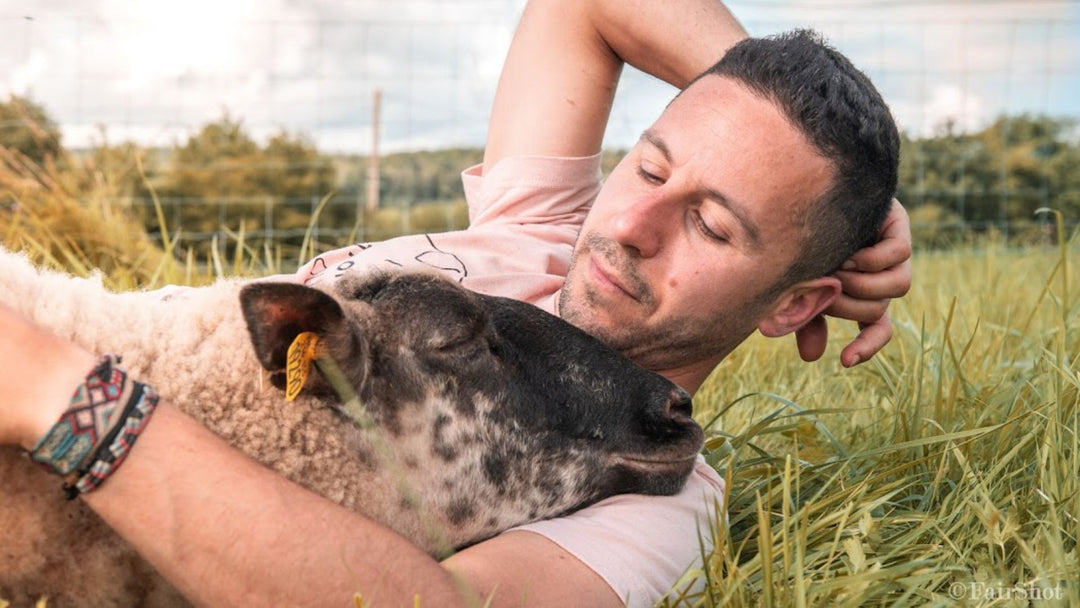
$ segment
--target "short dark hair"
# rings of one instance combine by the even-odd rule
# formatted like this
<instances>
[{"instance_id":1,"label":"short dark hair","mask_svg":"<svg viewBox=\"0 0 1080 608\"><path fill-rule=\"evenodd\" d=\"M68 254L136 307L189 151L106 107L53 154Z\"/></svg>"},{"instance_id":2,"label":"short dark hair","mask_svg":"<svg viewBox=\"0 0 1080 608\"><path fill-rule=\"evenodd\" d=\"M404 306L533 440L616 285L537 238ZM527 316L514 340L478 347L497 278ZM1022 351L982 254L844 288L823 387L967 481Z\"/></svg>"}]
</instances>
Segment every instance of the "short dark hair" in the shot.
<instances>
[{"instance_id":1,"label":"short dark hair","mask_svg":"<svg viewBox=\"0 0 1080 608\"><path fill-rule=\"evenodd\" d=\"M809 30L795 30L770 37L745 39L731 48L723 58L696 79L714 75L730 78L776 104L786 116L834 166L835 175L831 187L808 212L805 222L801 255L788 269L777 287L779 291L799 281L832 274L857 250L875 242L897 188L900 138L896 126L887 106L867 76L855 68L847 58L833 48L818 34Z\"/></svg>"}]
</instances>

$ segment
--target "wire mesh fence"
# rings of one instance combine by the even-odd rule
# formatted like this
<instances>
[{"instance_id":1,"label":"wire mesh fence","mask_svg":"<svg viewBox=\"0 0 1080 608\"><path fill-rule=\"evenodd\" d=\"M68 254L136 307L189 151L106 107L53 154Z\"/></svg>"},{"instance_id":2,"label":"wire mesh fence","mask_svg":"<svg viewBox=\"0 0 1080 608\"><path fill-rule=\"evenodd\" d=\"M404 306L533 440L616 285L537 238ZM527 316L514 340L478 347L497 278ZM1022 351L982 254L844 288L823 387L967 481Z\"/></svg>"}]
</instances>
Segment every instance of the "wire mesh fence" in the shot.
<instances>
[{"instance_id":1,"label":"wire mesh fence","mask_svg":"<svg viewBox=\"0 0 1080 608\"><path fill-rule=\"evenodd\" d=\"M368 0L300 6L284 3L146 3L98 0L83 3L45 2L31 8L0 5L0 34L10 49L0 61L0 90L38 101L57 124L64 146L105 167L90 151L134 141L147 164L144 177L118 160L127 181L116 193L154 229L153 188L172 232L188 244L225 241L242 232L255 241L295 243L307 233L329 246L349 239L374 240L400 233L458 229L467 223L457 174L480 158L488 113L502 61L524 0L396 1ZM907 134L901 195L920 231L937 235L927 242L953 242L965 231L1023 235L1036 207L1062 208L1073 221L1080 215L1080 180L1076 175L1080 86L1080 3L1065 0L908 2L869 0L823 3L798 0L727 3L752 34L766 34L796 27L817 28L872 77ZM675 93L671 87L637 71L625 70L604 142L612 150L629 148ZM383 157L379 209L369 210L368 165L373 139L374 91L382 92L378 134ZM1001 116L1045 118L1053 124L1001 122ZM207 124L235 124L237 133L208 133ZM17 119L0 123L0 134L25 126ZM288 184L266 175L294 176Z\"/></svg>"}]
</instances>

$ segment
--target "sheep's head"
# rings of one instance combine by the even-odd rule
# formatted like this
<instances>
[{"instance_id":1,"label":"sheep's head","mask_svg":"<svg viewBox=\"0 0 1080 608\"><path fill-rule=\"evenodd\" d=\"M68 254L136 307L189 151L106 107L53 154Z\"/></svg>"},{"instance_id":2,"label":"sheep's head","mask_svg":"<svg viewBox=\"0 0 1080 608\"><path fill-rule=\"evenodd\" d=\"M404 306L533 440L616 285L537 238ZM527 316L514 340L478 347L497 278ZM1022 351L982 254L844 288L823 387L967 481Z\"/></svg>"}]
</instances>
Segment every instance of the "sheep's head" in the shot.
<instances>
[{"instance_id":1,"label":"sheep's head","mask_svg":"<svg viewBox=\"0 0 1080 608\"><path fill-rule=\"evenodd\" d=\"M326 355L335 360L377 425L388 431L395 441L418 441L432 458L450 462L472 452L490 483L507 484L513 475L535 477L523 483L545 483L539 471L513 471L515 460L542 459L546 467L575 469L568 493L578 496L575 506L620 492L673 493L691 471L703 434L690 417L690 396L663 377L638 367L578 329L530 305L508 299L476 294L437 276L425 274L384 274L338 282L327 291L284 283L253 283L242 290L241 301L257 356L276 386L284 386L287 349L300 332L318 333ZM325 379L311 378L305 392L333 399Z\"/></svg>"}]
</instances>

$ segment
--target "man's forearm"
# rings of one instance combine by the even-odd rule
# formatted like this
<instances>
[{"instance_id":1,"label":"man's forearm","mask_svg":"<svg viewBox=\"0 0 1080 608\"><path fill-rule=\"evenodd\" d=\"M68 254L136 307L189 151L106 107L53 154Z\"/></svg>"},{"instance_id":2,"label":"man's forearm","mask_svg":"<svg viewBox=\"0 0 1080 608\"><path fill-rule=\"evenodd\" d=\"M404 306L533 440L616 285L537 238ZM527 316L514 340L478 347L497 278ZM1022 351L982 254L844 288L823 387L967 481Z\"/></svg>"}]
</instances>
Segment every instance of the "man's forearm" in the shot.
<instances>
[{"instance_id":1,"label":"man's forearm","mask_svg":"<svg viewBox=\"0 0 1080 608\"><path fill-rule=\"evenodd\" d=\"M730 46L747 35L727 9L715 0L531 0L526 7L507 56L492 109L483 167L487 172L502 158L519 155L584 156L599 152L622 65L625 61L680 88L719 59Z\"/></svg>"},{"instance_id":2,"label":"man's forearm","mask_svg":"<svg viewBox=\"0 0 1080 608\"><path fill-rule=\"evenodd\" d=\"M416 594L425 606L451 606L464 604L460 586L440 564L385 527L342 508L274 474L233 449L180 411L164 406L155 413L127 462L99 491L84 496L86 502L187 596L197 604L210 606L245 605L333 606L346 604L358 591L372 604L382 606L411 605Z\"/></svg>"},{"instance_id":3,"label":"man's forearm","mask_svg":"<svg viewBox=\"0 0 1080 608\"><path fill-rule=\"evenodd\" d=\"M589 0L589 13L592 26L604 42L618 58L634 67L659 78L681 89L691 80L720 59L729 47L747 36L746 31L725 6L717 0Z\"/></svg>"}]
</instances>

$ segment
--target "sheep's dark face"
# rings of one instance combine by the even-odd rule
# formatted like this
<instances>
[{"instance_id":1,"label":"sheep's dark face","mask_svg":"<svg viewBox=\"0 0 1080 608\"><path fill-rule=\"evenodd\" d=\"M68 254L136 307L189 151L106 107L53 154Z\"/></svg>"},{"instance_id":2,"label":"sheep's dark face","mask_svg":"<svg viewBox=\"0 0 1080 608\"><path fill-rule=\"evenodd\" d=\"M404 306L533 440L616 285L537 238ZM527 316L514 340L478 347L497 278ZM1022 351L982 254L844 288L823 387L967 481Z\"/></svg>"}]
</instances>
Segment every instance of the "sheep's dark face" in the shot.
<instances>
[{"instance_id":1,"label":"sheep's dark face","mask_svg":"<svg viewBox=\"0 0 1080 608\"><path fill-rule=\"evenodd\" d=\"M478 503L487 501L524 503L525 518L552 515L619 493L671 494L679 490L690 472L704 435L692 418L690 396L665 378L636 366L580 330L526 303L472 293L439 277L421 274L394 274L337 284L333 294L293 284L257 283L246 287L240 296L258 357L276 385L283 386L286 349L300 331L313 331L321 336L327 352L343 369L368 412L410 470L443 471L434 490L448 493L449 518L462 520L481 516ZM309 380L307 391L329 397L331 393L321 380ZM489 520L498 507L481 513Z\"/></svg>"}]
</instances>

